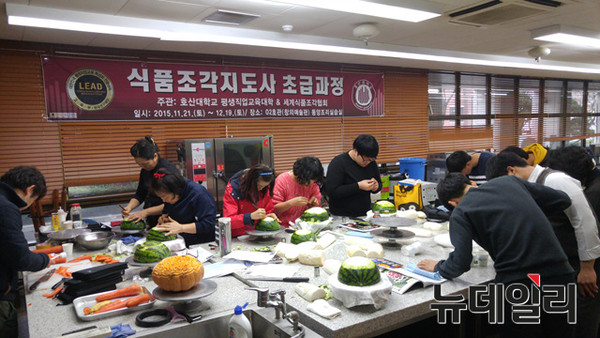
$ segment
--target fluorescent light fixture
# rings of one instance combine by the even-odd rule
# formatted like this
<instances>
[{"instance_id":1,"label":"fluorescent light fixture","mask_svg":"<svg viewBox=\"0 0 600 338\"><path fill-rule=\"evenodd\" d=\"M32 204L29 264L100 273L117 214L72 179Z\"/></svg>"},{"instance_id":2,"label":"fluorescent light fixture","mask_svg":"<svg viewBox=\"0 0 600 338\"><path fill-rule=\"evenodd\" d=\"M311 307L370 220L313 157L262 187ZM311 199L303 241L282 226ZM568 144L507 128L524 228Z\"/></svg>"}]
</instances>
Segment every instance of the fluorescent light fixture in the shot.
<instances>
[{"instance_id":1,"label":"fluorescent light fixture","mask_svg":"<svg viewBox=\"0 0 600 338\"><path fill-rule=\"evenodd\" d=\"M57 20L33 18L17 16L9 16L8 21L9 24L15 25L46 28L68 30L86 32L119 35L143 37L159 38L163 33L162 31L127 27L123 27L107 25L75 22L64 20Z\"/></svg>"},{"instance_id":2,"label":"fluorescent light fixture","mask_svg":"<svg viewBox=\"0 0 600 338\"><path fill-rule=\"evenodd\" d=\"M271 1L296 5L358 14L416 23L440 16L442 11L437 5L423 1L418 1L410 3L407 1L402 1L397 5L389 5L372 2L357 0L268 0Z\"/></svg>"},{"instance_id":3,"label":"fluorescent light fixture","mask_svg":"<svg viewBox=\"0 0 600 338\"><path fill-rule=\"evenodd\" d=\"M572 45L595 48L600 48L600 35L596 32L588 31L580 28L561 25L554 25L550 26L544 27L531 31L532 37L533 39L538 40Z\"/></svg>"}]
</instances>

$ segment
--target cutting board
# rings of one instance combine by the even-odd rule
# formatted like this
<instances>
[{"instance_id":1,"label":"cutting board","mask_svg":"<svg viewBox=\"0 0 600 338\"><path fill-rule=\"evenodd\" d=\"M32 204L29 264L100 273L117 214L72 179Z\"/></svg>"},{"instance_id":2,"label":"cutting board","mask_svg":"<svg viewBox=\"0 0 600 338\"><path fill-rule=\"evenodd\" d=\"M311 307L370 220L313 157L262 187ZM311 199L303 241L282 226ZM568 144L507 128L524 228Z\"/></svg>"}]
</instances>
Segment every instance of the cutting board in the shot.
<instances>
[{"instance_id":1,"label":"cutting board","mask_svg":"<svg viewBox=\"0 0 600 338\"><path fill-rule=\"evenodd\" d=\"M67 263L51 265L50 268L46 268L42 270L35 272L31 272L24 275L24 283L27 291L29 287L31 285L41 277L47 272L53 268L57 269L62 266L66 266L69 272L73 272L94 266L100 265L102 263L85 261L80 261L82 262ZM44 293L48 292L52 286L59 282L63 277L63 276L55 272L47 281L40 283L35 291L44 290Z\"/></svg>"}]
</instances>

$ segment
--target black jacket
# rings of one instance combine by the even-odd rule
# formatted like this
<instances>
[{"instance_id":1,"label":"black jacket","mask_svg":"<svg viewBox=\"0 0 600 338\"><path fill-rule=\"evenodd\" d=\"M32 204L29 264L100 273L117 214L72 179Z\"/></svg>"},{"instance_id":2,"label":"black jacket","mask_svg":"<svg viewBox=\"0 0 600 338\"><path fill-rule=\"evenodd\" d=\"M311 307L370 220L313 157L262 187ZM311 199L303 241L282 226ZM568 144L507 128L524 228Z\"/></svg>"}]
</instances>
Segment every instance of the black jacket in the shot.
<instances>
[{"instance_id":1,"label":"black jacket","mask_svg":"<svg viewBox=\"0 0 600 338\"><path fill-rule=\"evenodd\" d=\"M537 184L530 183L515 176L504 176L492 180L477 188L471 188L451 214L449 229L451 242L455 248L446 261L440 261L435 268L444 278L454 278L469 270L472 258L472 239L488 252L493 260L496 273L496 282L508 283L520 280L527 280L527 273L539 273L542 278L574 273L544 212L550 210L563 210L570 206L571 200L565 193Z\"/></svg>"},{"instance_id":2,"label":"black jacket","mask_svg":"<svg viewBox=\"0 0 600 338\"><path fill-rule=\"evenodd\" d=\"M17 283L18 271L38 271L46 268L49 262L49 258L47 254L38 254L30 251L26 240L22 230L22 221L21 214L19 209L27 205L16 193L10 186L0 182L0 300L13 300L13 296L11 291L16 291L17 287Z\"/></svg>"},{"instance_id":3,"label":"black jacket","mask_svg":"<svg viewBox=\"0 0 600 338\"><path fill-rule=\"evenodd\" d=\"M178 169L172 163L161 157L159 157L156 167L150 171L143 169L140 170L139 180L136 192L133 198L137 199L140 203L144 202L144 209L163 204L163 201L157 196L149 191L151 183L154 178L154 173L158 172L159 169L164 169L174 173L180 173ZM152 215L147 217L146 221L150 227L154 227L157 223L159 216L155 215Z\"/></svg>"}]
</instances>

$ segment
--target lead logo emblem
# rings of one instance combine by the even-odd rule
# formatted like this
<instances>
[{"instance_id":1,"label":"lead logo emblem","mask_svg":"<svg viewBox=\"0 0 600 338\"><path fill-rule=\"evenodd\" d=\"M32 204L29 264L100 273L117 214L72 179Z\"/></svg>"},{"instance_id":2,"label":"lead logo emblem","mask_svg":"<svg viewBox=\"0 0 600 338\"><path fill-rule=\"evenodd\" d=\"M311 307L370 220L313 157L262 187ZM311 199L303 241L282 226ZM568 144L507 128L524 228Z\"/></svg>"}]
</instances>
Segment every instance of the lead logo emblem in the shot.
<instances>
[{"instance_id":1,"label":"lead logo emblem","mask_svg":"<svg viewBox=\"0 0 600 338\"><path fill-rule=\"evenodd\" d=\"M70 75L67 81L67 93L71 101L78 107L86 111L97 111L105 109L112 102L114 95L114 88L112 83L108 77L100 71L93 69L81 69Z\"/></svg>"}]
</instances>

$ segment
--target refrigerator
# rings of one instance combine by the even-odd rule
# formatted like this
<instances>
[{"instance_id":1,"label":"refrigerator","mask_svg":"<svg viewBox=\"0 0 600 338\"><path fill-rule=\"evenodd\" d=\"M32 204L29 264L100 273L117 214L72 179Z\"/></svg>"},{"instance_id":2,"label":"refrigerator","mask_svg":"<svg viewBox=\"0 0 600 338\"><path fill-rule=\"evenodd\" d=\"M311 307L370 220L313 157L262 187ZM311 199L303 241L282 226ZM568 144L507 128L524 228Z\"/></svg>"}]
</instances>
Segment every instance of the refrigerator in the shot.
<instances>
[{"instance_id":1,"label":"refrigerator","mask_svg":"<svg viewBox=\"0 0 600 338\"><path fill-rule=\"evenodd\" d=\"M185 177L206 187L215 198L218 214L222 214L223 196L228 180L236 173L255 164L260 163L273 167L273 162L272 135L257 137L212 138L204 139L183 139L180 159L185 163L183 172Z\"/></svg>"}]
</instances>

